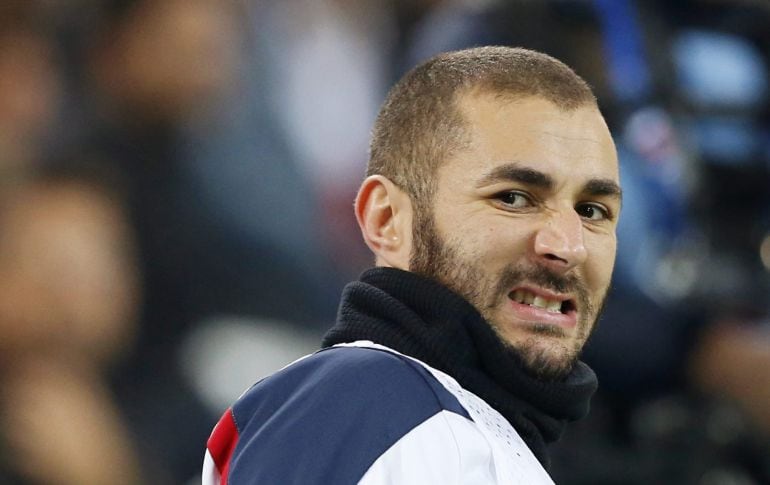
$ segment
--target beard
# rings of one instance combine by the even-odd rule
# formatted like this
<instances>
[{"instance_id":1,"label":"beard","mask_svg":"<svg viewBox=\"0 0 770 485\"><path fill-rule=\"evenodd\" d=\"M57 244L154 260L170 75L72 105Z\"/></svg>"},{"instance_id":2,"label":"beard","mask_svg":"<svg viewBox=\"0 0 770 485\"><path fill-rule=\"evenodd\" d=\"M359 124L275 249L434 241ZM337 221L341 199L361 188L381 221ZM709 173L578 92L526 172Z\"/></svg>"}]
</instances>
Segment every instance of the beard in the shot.
<instances>
[{"instance_id":1,"label":"beard","mask_svg":"<svg viewBox=\"0 0 770 485\"><path fill-rule=\"evenodd\" d=\"M602 295L598 308L592 305L587 287L576 275L557 274L543 266L506 266L498 274L490 275L474 262L477 258L463 254L459 244L446 243L438 234L431 211L417 210L412 237L414 243L408 267L411 271L439 282L464 298L476 309L495 332L501 342L523 365L526 371L537 378L545 380L560 380L570 373L577 362L582 349L595 327L606 300L607 291ZM565 331L560 327L545 323L526 326L527 337L514 343L504 338L503 322L498 322L494 312L508 302L510 289L523 281L560 293L571 293L575 295L580 312L574 339L568 339Z\"/></svg>"}]
</instances>

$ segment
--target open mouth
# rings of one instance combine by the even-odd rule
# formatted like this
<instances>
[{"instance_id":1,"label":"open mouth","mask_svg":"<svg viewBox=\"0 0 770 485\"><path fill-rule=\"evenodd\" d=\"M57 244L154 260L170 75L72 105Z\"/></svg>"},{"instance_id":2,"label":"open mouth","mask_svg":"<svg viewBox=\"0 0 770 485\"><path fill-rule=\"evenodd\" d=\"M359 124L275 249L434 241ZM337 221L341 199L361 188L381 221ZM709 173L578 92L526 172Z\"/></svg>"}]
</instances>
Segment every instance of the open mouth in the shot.
<instances>
[{"instance_id":1,"label":"open mouth","mask_svg":"<svg viewBox=\"0 0 770 485\"><path fill-rule=\"evenodd\" d=\"M543 296L524 289L518 289L509 293L508 297L517 303L529 305L529 306L542 309L550 313L561 314L567 314L574 311L576 307L573 300L569 299L556 299Z\"/></svg>"}]
</instances>

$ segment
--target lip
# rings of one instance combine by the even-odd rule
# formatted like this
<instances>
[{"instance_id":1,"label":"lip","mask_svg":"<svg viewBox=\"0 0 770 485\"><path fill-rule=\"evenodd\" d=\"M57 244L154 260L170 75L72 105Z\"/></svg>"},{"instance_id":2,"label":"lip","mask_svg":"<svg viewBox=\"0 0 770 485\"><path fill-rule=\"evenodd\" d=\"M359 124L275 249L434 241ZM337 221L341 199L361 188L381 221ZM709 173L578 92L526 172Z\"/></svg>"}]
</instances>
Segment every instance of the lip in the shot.
<instances>
[{"instance_id":1,"label":"lip","mask_svg":"<svg viewBox=\"0 0 770 485\"><path fill-rule=\"evenodd\" d=\"M571 302L571 308L565 313L553 313L541 308L518 302L509 297L508 300L512 310L516 318L526 324L549 324L558 326L565 329L574 329L577 325L577 308L574 298L567 294L557 294L539 287L523 286L518 286L510 290L509 295L518 290L523 290L550 300L554 300L562 302L568 301Z\"/></svg>"}]
</instances>

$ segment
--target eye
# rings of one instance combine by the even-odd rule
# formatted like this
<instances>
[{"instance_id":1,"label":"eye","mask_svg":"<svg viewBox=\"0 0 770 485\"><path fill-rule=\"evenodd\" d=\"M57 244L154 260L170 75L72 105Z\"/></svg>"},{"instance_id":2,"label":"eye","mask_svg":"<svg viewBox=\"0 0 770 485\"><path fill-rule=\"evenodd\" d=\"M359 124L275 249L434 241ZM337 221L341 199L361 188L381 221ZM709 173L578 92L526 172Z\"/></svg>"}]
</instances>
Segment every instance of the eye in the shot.
<instances>
[{"instance_id":1,"label":"eye","mask_svg":"<svg viewBox=\"0 0 770 485\"><path fill-rule=\"evenodd\" d=\"M608 209L598 204L592 203L586 203L577 205L575 210L582 218L593 221L599 221L609 219L610 215Z\"/></svg>"},{"instance_id":2,"label":"eye","mask_svg":"<svg viewBox=\"0 0 770 485\"><path fill-rule=\"evenodd\" d=\"M527 195L523 193L515 191L508 191L496 195L495 197L507 209L521 209L533 206L534 204L531 198Z\"/></svg>"}]
</instances>

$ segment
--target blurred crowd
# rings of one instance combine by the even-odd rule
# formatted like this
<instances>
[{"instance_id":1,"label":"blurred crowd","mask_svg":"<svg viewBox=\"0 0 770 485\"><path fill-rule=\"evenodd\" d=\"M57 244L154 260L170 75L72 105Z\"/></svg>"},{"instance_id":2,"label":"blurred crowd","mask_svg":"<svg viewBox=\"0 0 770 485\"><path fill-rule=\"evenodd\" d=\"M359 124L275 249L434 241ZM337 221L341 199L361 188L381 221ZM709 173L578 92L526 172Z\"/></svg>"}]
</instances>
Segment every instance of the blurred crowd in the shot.
<instances>
[{"instance_id":1,"label":"blurred crowd","mask_svg":"<svg viewBox=\"0 0 770 485\"><path fill-rule=\"evenodd\" d=\"M596 369L601 384L590 418L570 430L555 451L553 475L559 484L664 484L743 485L770 483L770 2L742 0L3 0L0 11L0 484L195 484L208 434L224 408L253 381L314 348L334 318L340 287L372 263L355 224L351 205L366 164L369 129L388 87L414 64L438 52L483 44L517 45L541 50L567 62L594 87L619 147L624 195L613 296L584 357Z\"/></svg>"}]
</instances>

